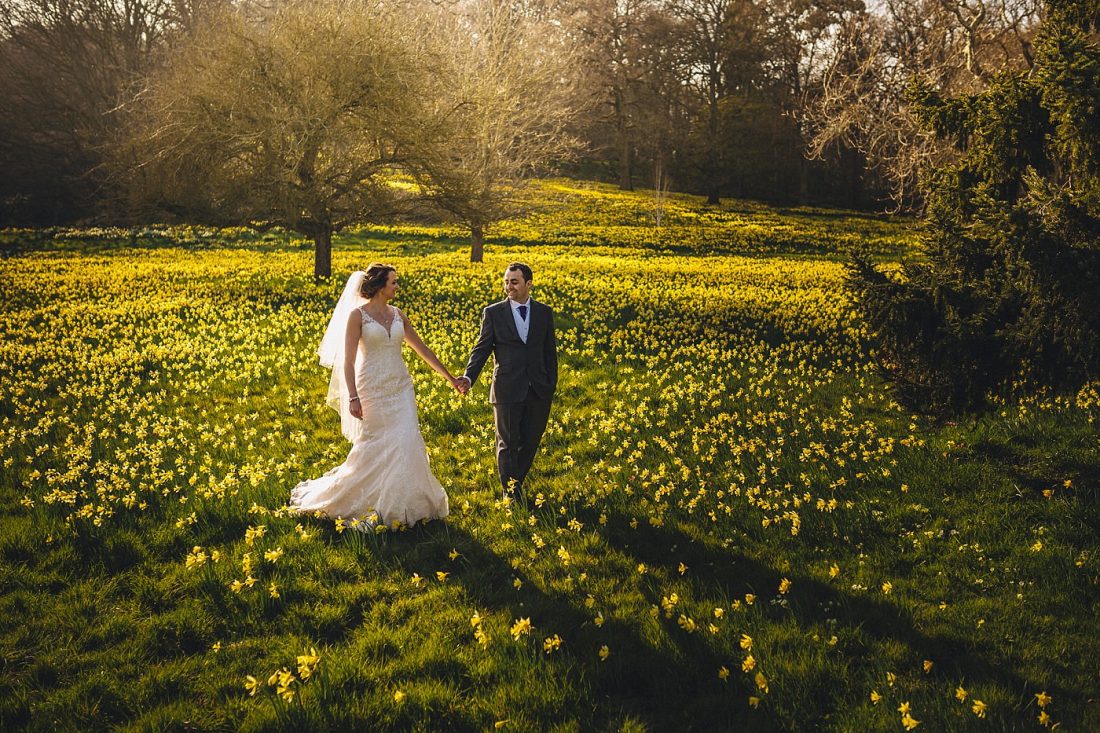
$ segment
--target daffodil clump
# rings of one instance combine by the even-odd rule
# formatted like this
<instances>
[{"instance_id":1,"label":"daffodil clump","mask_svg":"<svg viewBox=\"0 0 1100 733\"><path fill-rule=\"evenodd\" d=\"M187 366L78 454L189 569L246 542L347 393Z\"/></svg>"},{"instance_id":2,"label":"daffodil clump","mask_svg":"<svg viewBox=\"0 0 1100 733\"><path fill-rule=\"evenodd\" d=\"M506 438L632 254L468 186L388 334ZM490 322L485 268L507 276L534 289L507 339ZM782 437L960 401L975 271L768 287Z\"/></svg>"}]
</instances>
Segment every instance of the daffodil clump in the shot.
<instances>
[{"instance_id":1,"label":"daffodil clump","mask_svg":"<svg viewBox=\"0 0 1100 733\"><path fill-rule=\"evenodd\" d=\"M543 180L530 193L538 210L498 226L484 265L468 263L459 228L422 225L359 226L337 239L331 280L312 280L312 254L297 235L183 227L5 233L0 242L23 242L0 262L0 468L3 482L0 553L9 572L0 589L7 617L19 620L0 639L12 676L0 718L33 729L59 718L97 728L130 723L168 728L184 708L200 728L540 730L555 720L575 729L680 729L985 730L1100 726L1088 698L1100 629L1093 613L1100 547L1089 519L1100 383L1073 394L1000 398L993 413L953 425L905 413L884 386L844 283L843 253L867 244L882 257L918 253L909 227L887 219L805 209L781 212L744 201L708 209L690 196L672 196L656 225L651 197L594 184ZM349 447L324 399L328 373L317 364L316 347L347 274L376 260L395 264L402 280L398 304L444 363L459 373L473 344L482 307L500 298L499 275L515 259L534 267L534 296L555 308L561 368L554 410L523 499L502 493L496 479L486 374L465 400L407 351L432 468L450 494L449 520L412 528L367 517L300 516L286 506L291 487L342 463Z\"/></svg>"}]
</instances>

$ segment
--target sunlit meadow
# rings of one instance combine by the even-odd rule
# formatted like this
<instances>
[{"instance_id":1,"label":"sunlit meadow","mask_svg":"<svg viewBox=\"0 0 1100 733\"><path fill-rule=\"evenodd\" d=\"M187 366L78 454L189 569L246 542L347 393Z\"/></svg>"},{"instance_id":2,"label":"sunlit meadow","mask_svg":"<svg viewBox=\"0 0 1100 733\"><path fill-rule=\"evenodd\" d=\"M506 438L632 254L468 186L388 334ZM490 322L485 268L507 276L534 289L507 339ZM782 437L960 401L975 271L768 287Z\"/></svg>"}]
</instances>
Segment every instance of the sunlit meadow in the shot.
<instances>
[{"instance_id":1,"label":"sunlit meadow","mask_svg":"<svg viewBox=\"0 0 1100 733\"><path fill-rule=\"evenodd\" d=\"M823 210L780 210L738 202L708 209L693 197L672 197L658 220L651 196L594 185L550 180L537 187L538 212L500 226L489 239L485 264L470 264L461 231L444 226L364 227L337 237L332 281L314 283L310 245L294 235L177 228L0 232L0 508L0 730L179 730L906 730L1099 730L1100 616L1098 384L1079 393L1007 400L985 415L946 424L908 413L893 401L867 353L866 334L843 287L845 251L863 245L884 263L920 254L913 222ZM378 259L398 266L404 287L397 302L452 371L465 364L483 306L499 298L499 273L515 258L534 267L536 296L556 309L562 367L556 406L522 505L501 501L495 479L491 415L484 381L464 400L408 352L433 469L451 495L449 520L370 534L284 511L289 489L341 462L347 451L335 414L322 404L328 375L316 362L316 346L347 273Z\"/></svg>"}]
</instances>

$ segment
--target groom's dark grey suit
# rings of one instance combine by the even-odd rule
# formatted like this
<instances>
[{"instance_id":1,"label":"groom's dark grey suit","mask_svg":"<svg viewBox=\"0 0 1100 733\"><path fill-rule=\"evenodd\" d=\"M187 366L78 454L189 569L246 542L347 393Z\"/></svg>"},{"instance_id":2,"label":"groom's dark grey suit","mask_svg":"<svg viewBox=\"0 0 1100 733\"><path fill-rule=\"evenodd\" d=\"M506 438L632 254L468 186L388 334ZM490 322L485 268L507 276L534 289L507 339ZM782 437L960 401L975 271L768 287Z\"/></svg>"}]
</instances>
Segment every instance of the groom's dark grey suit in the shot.
<instances>
[{"instance_id":1,"label":"groom's dark grey suit","mask_svg":"<svg viewBox=\"0 0 1100 733\"><path fill-rule=\"evenodd\" d=\"M510 480L515 479L517 492L521 492L523 483L530 469L547 424L558 377L556 341L553 310L546 305L531 299L527 342L522 341L509 300L504 300L484 308L480 333L463 374L473 385L491 353L495 361L489 398L494 410L497 445L498 472L502 486L507 490Z\"/></svg>"}]
</instances>

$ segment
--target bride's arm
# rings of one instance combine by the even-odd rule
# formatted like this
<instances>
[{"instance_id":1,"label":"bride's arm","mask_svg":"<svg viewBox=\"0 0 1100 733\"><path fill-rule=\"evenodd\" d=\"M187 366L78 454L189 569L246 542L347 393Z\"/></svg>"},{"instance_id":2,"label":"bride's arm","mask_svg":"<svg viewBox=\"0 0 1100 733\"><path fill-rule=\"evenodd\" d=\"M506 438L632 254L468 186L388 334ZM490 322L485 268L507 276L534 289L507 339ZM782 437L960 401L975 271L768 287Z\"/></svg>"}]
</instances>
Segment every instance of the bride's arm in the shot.
<instances>
[{"instance_id":1,"label":"bride's arm","mask_svg":"<svg viewBox=\"0 0 1100 733\"><path fill-rule=\"evenodd\" d=\"M350 401L350 412L357 418L361 419L362 415L355 376L355 363L358 351L358 344L362 330L362 315L357 307L350 312L345 335L344 356L344 376Z\"/></svg>"},{"instance_id":2,"label":"bride's arm","mask_svg":"<svg viewBox=\"0 0 1100 733\"><path fill-rule=\"evenodd\" d=\"M398 309L404 326L405 338L412 349L435 371L445 378L451 385L455 387L456 379L439 360L434 353L423 341L417 333L415 328L404 313Z\"/></svg>"}]
</instances>

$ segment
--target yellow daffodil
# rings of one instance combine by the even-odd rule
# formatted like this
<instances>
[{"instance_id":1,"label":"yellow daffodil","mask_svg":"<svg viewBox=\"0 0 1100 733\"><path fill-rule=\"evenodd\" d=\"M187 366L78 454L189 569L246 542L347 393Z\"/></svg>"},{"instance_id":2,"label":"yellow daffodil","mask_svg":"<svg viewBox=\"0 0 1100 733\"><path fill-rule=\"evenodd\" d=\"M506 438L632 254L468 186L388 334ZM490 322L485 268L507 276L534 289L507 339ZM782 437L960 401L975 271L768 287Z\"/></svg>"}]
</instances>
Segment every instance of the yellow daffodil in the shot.
<instances>
[{"instance_id":1,"label":"yellow daffodil","mask_svg":"<svg viewBox=\"0 0 1100 733\"><path fill-rule=\"evenodd\" d=\"M515 621L511 628L511 634L516 642L523 636L528 634L532 631L532 626L529 618L522 618Z\"/></svg>"}]
</instances>

